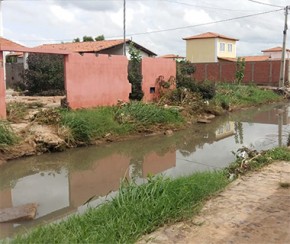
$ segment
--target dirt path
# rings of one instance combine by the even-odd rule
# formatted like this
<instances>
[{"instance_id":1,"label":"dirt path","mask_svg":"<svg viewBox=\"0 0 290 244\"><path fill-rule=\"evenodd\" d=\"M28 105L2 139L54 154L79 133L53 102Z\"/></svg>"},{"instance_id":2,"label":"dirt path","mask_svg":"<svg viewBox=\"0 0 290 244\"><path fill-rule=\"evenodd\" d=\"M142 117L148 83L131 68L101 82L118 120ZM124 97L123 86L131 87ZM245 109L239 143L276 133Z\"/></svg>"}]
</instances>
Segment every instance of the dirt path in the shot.
<instances>
[{"instance_id":1,"label":"dirt path","mask_svg":"<svg viewBox=\"0 0 290 244\"><path fill-rule=\"evenodd\" d=\"M243 243L268 244L276 243L283 244L290 243L290 188L281 187L279 183L290 183L290 162L276 162L264 168L258 172L254 172L235 181L226 188L221 194L207 202L199 215L188 221L175 224L171 226L166 226L149 235L143 237L139 243L195 243L199 244L220 243L238 244Z\"/></svg>"}]
</instances>

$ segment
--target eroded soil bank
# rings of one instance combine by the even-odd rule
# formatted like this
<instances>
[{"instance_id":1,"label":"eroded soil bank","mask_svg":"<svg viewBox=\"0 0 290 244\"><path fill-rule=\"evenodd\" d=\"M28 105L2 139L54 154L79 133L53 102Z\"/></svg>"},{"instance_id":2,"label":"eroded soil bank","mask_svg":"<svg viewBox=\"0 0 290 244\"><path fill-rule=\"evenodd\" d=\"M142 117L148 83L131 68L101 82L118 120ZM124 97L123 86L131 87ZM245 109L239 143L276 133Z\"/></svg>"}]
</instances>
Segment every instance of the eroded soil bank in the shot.
<instances>
[{"instance_id":1,"label":"eroded soil bank","mask_svg":"<svg viewBox=\"0 0 290 244\"><path fill-rule=\"evenodd\" d=\"M155 232L143 237L138 243L199 243L203 244L216 243L256 243L263 244L274 243L281 244L290 243L290 188L286 186L290 183L290 162L276 162L264 168L257 172L253 172L236 180L232 183L221 193L216 197L209 200L204 206L199 215L187 221L178 223L161 228Z\"/></svg>"}]
</instances>

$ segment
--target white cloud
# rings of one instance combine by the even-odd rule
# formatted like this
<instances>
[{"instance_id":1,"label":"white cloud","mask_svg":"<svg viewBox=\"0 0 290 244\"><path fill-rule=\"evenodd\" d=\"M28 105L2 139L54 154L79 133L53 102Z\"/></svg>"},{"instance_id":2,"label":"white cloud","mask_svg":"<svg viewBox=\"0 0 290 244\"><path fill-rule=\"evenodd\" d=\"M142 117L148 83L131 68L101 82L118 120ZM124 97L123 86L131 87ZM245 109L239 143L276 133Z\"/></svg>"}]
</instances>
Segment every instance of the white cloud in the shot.
<instances>
[{"instance_id":1,"label":"white cloud","mask_svg":"<svg viewBox=\"0 0 290 244\"><path fill-rule=\"evenodd\" d=\"M133 1L128 0L126 7L126 28L127 36L147 48L158 54L175 53L181 55L185 55L185 42L182 38L188 36L210 31L219 33L240 39L237 51L239 55L258 54L262 49L277 46L282 42L282 32L284 25L284 16L283 11L234 20L238 17L278 9L244 0L225 0L221 1L209 0L198 1L186 0L173 0L163 1L159 0ZM90 0L70 1L49 0L35 1L8 1L2 1L4 36L11 40L18 41L28 46L34 46L49 42L70 41L77 37L87 35L95 37L102 34L107 38L122 38L123 32L123 0L94 1ZM277 5L285 5L290 4L290 0L269 0L264 2ZM233 19L228 21L204 25L206 23L225 20L226 19ZM186 28L178 27L195 26ZM169 31L161 30L176 29ZM140 35L135 33L145 33ZM153 33L150 31L158 31Z\"/></svg>"},{"instance_id":2,"label":"white cloud","mask_svg":"<svg viewBox=\"0 0 290 244\"><path fill-rule=\"evenodd\" d=\"M63 7L55 5L51 5L53 6L50 6L50 10L55 19L55 21L60 21L66 23L72 22L75 18L75 17L72 11L64 9Z\"/></svg>"}]
</instances>

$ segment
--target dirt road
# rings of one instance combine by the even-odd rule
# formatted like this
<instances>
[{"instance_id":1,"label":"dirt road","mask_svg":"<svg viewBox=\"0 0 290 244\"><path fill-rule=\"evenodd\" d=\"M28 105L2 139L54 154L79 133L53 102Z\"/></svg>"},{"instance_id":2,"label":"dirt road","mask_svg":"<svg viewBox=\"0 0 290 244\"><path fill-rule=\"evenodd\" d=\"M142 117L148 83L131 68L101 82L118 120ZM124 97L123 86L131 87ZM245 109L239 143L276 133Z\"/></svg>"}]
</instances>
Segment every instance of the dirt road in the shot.
<instances>
[{"instance_id":1,"label":"dirt road","mask_svg":"<svg viewBox=\"0 0 290 244\"><path fill-rule=\"evenodd\" d=\"M231 183L221 194L207 202L199 215L188 221L175 224L171 226L166 226L149 235L143 237L139 243L188 243L207 244L211 243L218 244L242 244L246 243L265 244L285 244L290 243L290 188L285 184L282 188L281 183L290 183L290 162L276 162L264 168L258 172L253 172Z\"/></svg>"}]
</instances>

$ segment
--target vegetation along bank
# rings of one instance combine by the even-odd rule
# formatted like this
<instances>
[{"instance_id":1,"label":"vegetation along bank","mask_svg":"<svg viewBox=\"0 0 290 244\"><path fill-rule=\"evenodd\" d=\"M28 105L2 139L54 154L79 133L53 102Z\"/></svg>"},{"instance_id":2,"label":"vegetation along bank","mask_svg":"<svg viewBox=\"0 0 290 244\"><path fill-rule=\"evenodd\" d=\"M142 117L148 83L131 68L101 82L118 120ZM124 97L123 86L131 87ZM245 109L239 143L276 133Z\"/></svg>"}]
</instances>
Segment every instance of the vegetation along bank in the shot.
<instances>
[{"instance_id":1,"label":"vegetation along bank","mask_svg":"<svg viewBox=\"0 0 290 244\"><path fill-rule=\"evenodd\" d=\"M43 108L44 104L12 102L7 105L7 121L0 121L0 162L10 159L28 155L40 154L46 152L62 151L73 147L103 143L125 139L129 137L160 133L168 131L179 130L188 127L200 119L222 115L230 111L244 107L255 106L262 104L282 101L283 97L276 94L272 91L264 90L254 86L246 86L231 84L221 84L215 85L209 82L200 84L190 83L186 83L174 90L167 90L160 99L154 103L145 104L140 101L134 101L110 107L101 107L89 109L82 109L73 111L65 108Z\"/></svg>"},{"instance_id":2,"label":"vegetation along bank","mask_svg":"<svg viewBox=\"0 0 290 244\"><path fill-rule=\"evenodd\" d=\"M276 160L283 160L290 161L290 151L286 148L277 148L267 151L262 152L250 151L245 148L245 150L249 156L247 161L238 157L236 161L227 168L223 170L207 172L195 173L193 175L175 179L171 179L162 177L149 177L146 184L137 185L133 182L124 181L116 197L111 201L99 206L100 207L90 209L82 215L75 215L70 217L62 222L39 227L23 236L18 236L11 240L12 243L134 243L142 236L155 230L159 227L167 224L185 220L190 218L199 212L204 202L225 188L229 182L250 171L256 170Z\"/></svg>"},{"instance_id":3,"label":"vegetation along bank","mask_svg":"<svg viewBox=\"0 0 290 244\"><path fill-rule=\"evenodd\" d=\"M11 102L7 104L7 121L0 121L0 164L10 159L24 156L64 150L73 147L103 143L119 140L123 140L129 137L160 133L170 133L174 130L179 130L187 127L198 121L207 122L208 118L212 118L240 108L281 101L284 98L269 90L263 90L253 85L243 86L241 72L237 72L236 79L233 84L215 84L209 81L198 83L192 79L192 74L195 70L194 65L185 61L177 62L176 89L170 89L169 81L164 81L160 86L161 97L153 103L146 104L142 102L143 93L141 83L140 66L141 56L132 46L130 52L131 57L130 64L129 80L132 85L131 102L123 103L110 107L101 107L89 109L83 109L72 111L66 108L46 108L45 103L37 102L24 103L20 102ZM29 69L25 71L25 83L14 88L28 91L27 95L59 95L64 93L62 70L60 57L40 56L30 55L28 60ZM47 84L53 84L55 91ZM45 84L39 83L38 80L42 80Z\"/></svg>"}]
</instances>

